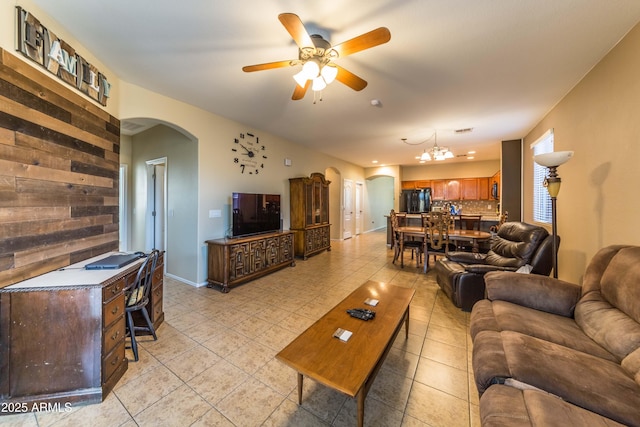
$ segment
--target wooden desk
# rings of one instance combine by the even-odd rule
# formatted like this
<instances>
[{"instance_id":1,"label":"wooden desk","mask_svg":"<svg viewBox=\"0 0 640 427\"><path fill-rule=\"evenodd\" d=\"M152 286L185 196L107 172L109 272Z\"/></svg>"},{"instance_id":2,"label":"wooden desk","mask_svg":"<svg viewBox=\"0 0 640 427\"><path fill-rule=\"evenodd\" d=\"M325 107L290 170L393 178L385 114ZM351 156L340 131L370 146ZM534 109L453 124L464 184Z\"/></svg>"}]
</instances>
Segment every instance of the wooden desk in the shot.
<instances>
[{"instance_id":1,"label":"wooden desk","mask_svg":"<svg viewBox=\"0 0 640 427\"><path fill-rule=\"evenodd\" d=\"M16 412L30 411L43 405L65 409L67 405L98 403L104 399L127 370L128 361L125 355L125 313L124 288L133 282L142 260L138 260L118 270L85 270L84 264L106 257L112 253L108 253L0 289L0 401L8 404ZM163 257L158 262L153 278L153 309L149 309L152 322L158 328L164 316L162 309L162 285Z\"/></svg>"},{"instance_id":2,"label":"wooden desk","mask_svg":"<svg viewBox=\"0 0 640 427\"><path fill-rule=\"evenodd\" d=\"M374 281L367 281L327 313L275 356L298 372L298 401L302 401L303 376L307 376L327 386L353 397L357 397L358 419L358 426L362 426L364 419L364 404L366 396L396 336L404 323L407 339L409 328L409 305L415 293L414 289L405 288ZM345 310L352 308L368 308L376 312L376 318L366 321L351 317ZM332 336L338 327L354 333L346 343ZM379 304L373 308L363 304L366 298L379 299Z\"/></svg>"},{"instance_id":3,"label":"wooden desk","mask_svg":"<svg viewBox=\"0 0 640 427\"><path fill-rule=\"evenodd\" d=\"M449 239L453 241L459 240L466 241L472 241L474 249L474 251L477 251L478 241L486 240L491 238L491 233L482 231L453 229L449 231ZM404 241L405 237L418 237L425 238L425 227L407 226L405 227L398 227L400 250L401 267L404 267L403 259L404 245Z\"/></svg>"}]
</instances>

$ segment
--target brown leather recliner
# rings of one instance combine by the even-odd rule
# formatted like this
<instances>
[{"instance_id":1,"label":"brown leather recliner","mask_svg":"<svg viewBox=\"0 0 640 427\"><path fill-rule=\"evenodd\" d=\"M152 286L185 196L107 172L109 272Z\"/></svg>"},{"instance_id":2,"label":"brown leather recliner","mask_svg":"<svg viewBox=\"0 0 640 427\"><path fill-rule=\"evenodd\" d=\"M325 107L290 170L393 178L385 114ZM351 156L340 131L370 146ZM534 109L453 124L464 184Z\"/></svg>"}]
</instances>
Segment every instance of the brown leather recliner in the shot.
<instances>
[{"instance_id":1,"label":"brown leather recliner","mask_svg":"<svg viewBox=\"0 0 640 427\"><path fill-rule=\"evenodd\" d=\"M531 266L530 273L548 276L553 269L553 238L545 228L522 222L505 222L499 229L497 234L492 238L489 252L485 254L464 252L449 252L446 258L439 259L435 267L438 284L446 295L452 300L455 305L465 311L470 311L475 303L484 298L485 294L484 274L490 271L515 271L527 265Z\"/></svg>"}]
</instances>

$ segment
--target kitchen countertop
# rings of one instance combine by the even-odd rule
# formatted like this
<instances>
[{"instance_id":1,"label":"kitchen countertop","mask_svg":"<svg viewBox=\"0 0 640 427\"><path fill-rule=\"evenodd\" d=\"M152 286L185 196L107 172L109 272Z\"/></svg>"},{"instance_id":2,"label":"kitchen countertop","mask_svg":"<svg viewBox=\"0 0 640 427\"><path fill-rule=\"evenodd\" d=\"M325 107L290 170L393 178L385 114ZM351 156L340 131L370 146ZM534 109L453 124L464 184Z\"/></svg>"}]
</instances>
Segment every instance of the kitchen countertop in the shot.
<instances>
[{"instance_id":1,"label":"kitchen countertop","mask_svg":"<svg viewBox=\"0 0 640 427\"><path fill-rule=\"evenodd\" d=\"M482 221L496 221L496 223L499 219L499 215L493 214L476 213L464 212L463 215L481 215L482 217ZM408 218L420 218L422 214L409 214L401 212L397 214L406 216ZM455 214L454 217L456 216Z\"/></svg>"}]
</instances>

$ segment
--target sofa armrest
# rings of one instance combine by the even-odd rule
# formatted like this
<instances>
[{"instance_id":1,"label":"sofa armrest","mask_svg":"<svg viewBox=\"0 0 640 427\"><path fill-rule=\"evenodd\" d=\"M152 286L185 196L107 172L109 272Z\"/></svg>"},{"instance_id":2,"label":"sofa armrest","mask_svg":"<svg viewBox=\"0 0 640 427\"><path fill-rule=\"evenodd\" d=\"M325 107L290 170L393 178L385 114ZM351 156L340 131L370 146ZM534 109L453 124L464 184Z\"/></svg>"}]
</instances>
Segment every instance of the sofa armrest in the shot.
<instances>
[{"instance_id":1,"label":"sofa armrest","mask_svg":"<svg viewBox=\"0 0 640 427\"><path fill-rule=\"evenodd\" d=\"M464 264L484 264L485 262L486 254L458 251L452 251L447 253L447 259L456 262Z\"/></svg>"},{"instance_id":2,"label":"sofa armrest","mask_svg":"<svg viewBox=\"0 0 640 427\"><path fill-rule=\"evenodd\" d=\"M508 271L512 272L516 271L516 267L505 267L488 264L473 264L469 265L465 265L465 271L473 273L483 274L494 271Z\"/></svg>"},{"instance_id":3,"label":"sofa armrest","mask_svg":"<svg viewBox=\"0 0 640 427\"><path fill-rule=\"evenodd\" d=\"M567 317L573 317L575 307L581 296L581 286L546 276L530 274L523 274L512 272L490 272L485 275L486 292L488 300L500 300L514 303L523 306Z\"/></svg>"}]
</instances>

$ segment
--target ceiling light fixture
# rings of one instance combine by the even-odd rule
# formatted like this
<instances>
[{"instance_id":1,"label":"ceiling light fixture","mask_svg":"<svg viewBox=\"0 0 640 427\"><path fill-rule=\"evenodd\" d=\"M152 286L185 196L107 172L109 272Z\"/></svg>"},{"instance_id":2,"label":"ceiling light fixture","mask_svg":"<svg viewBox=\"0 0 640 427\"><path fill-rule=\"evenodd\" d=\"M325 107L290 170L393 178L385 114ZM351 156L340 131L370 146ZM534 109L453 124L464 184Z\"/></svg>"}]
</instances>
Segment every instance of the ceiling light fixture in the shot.
<instances>
[{"instance_id":1,"label":"ceiling light fixture","mask_svg":"<svg viewBox=\"0 0 640 427\"><path fill-rule=\"evenodd\" d=\"M319 35L315 34L310 37L315 46L312 48L300 48L298 63L302 64L302 70L292 77L301 88L306 88L309 81L311 81L311 89L315 92L320 92L324 89L336 79L338 73L338 69L331 61L338 58L338 52L332 48L330 44Z\"/></svg>"},{"instance_id":2,"label":"ceiling light fixture","mask_svg":"<svg viewBox=\"0 0 640 427\"><path fill-rule=\"evenodd\" d=\"M425 149L420 158L421 161L429 161L433 160L440 161L445 160L450 158L454 158L454 154L446 147L442 147L438 146L437 141L437 130L434 134L435 140L434 146L428 150Z\"/></svg>"}]
</instances>

